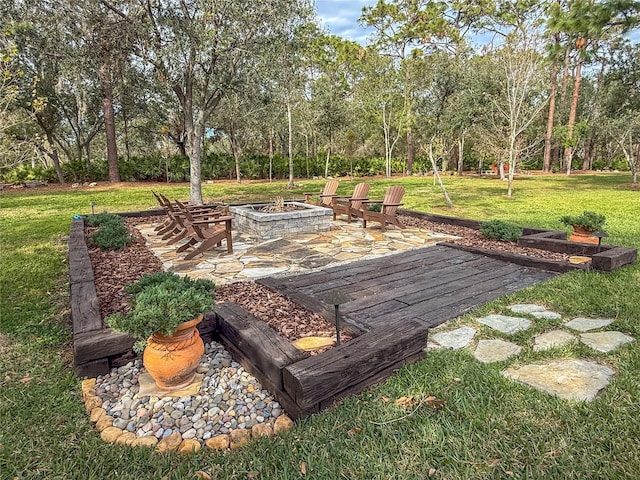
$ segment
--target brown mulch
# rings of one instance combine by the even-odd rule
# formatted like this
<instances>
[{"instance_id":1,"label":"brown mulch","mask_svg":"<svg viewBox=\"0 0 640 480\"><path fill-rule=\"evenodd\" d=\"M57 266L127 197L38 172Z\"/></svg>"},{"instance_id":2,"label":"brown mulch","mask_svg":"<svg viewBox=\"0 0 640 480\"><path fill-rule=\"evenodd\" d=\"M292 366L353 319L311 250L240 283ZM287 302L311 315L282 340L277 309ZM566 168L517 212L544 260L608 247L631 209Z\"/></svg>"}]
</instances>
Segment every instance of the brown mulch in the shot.
<instances>
[{"instance_id":1,"label":"brown mulch","mask_svg":"<svg viewBox=\"0 0 640 480\"><path fill-rule=\"evenodd\" d=\"M414 217L408 216L400 216L401 222L406 226L426 229L431 231L453 235L461 237L461 238L449 241L450 243L479 248L502 251L510 253L557 261L569 261L570 255L539 249L527 247L522 247L513 242L504 242L485 238L478 230L466 227L432 222Z\"/></svg>"},{"instance_id":2,"label":"brown mulch","mask_svg":"<svg viewBox=\"0 0 640 480\"><path fill-rule=\"evenodd\" d=\"M103 251L88 242L89 254L93 266L96 287L102 318L116 312L126 312L129 295L124 292L124 285L137 281L143 274L163 271L162 262L146 247L144 239L135 227L138 224L162 221L161 217L128 218L126 222L134 239L133 243L118 251ZM280 335L291 341L308 336L330 336L335 334L334 326L319 315L314 313L261 285L251 282L239 282L216 287L216 302L235 302L266 323ZM486 239L476 230L465 227L430 222L412 217L402 216L401 221L406 225L462 237L452 242L464 245L479 247L553 260L568 261L568 255L560 254L537 249L518 247L516 243L502 242ZM340 332L345 342L351 338L346 332Z\"/></svg>"}]
</instances>

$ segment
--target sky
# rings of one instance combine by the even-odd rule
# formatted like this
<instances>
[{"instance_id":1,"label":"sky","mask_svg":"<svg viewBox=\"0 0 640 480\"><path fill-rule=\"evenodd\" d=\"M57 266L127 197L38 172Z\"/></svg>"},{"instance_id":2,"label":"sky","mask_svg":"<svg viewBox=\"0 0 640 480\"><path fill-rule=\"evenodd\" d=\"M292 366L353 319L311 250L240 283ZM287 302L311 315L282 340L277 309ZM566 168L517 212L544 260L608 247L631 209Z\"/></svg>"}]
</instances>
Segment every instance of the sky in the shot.
<instances>
[{"instance_id":1,"label":"sky","mask_svg":"<svg viewBox=\"0 0 640 480\"><path fill-rule=\"evenodd\" d=\"M359 25L358 20L361 14L362 7L375 5L378 0L316 0L317 13L322 22L322 26L327 28L331 33L357 42L364 45L366 43L368 31Z\"/></svg>"},{"instance_id":2,"label":"sky","mask_svg":"<svg viewBox=\"0 0 640 480\"><path fill-rule=\"evenodd\" d=\"M322 26L327 28L331 34L339 35L344 38L356 41L362 45L367 44L367 37L372 31L365 29L359 25L358 19L364 6L372 6L376 4L378 0L316 0L317 13L322 23ZM640 29L636 29L628 33L628 36L634 44L640 43Z\"/></svg>"}]
</instances>

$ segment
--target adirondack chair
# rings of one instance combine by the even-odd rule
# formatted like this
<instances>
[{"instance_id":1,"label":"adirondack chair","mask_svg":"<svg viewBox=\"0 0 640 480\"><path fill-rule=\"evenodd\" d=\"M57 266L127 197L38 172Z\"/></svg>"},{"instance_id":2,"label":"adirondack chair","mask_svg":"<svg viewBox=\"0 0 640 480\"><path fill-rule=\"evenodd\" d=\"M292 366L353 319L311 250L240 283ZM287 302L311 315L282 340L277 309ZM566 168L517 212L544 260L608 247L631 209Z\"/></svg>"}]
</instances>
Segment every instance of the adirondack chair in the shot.
<instances>
[{"instance_id":1,"label":"adirondack chair","mask_svg":"<svg viewBox=\"0 0 640 480\"><path fill-rule=\"evenodd\" d=\"M180 226L174 217L177 210L177 205L171 202L167 197L162 194L151 191L152 194L167 216L167 217L163 223L155 227L154 230L158 235L170 237L174 231L180 230ZM182 202L181 205L189 206L188 202Z\"/></svg>"},{"instance_id":2,"label":"adirondack chair","mask_svg":"<svg viewBox=\"0 0 640 480\"><path fill-rule=\"evenodd\" d=\"M154 228L154 231L160 235L163 235L168 232L175 228L175 222L171 216L167 212L167 208L162 198L156 193L152 190L151 192L161 208L164 210L167 215L166 219L159 225Z\"/></svg>"},{"instance_id":3,"label":"adirondack chair","mask_svg":"<svg viewBox=\"0 0 640 480\"><path fill-rule=\"evenodd\" d=\"M170 202L166 198L165 204L167 207L167 214L173 219L173 228L165 233L161 238L167 241L168 245L174 244L192 234L191 224L195 221L200 220L205 220L219 217L228 213L228 207L214 206L202 206L198 209L193 210L188 208L188 206L177 200Z\"/></svg>"},{"instance_id":4,"label":"adirondack chair","mask_svg":"<svg viewBox=\"0 0 640 480\"><path fill-rule=\"evenodd\" d=\"M214 218L192 221L190 225L191 234L187 241L177 249L177 252L182 252L194 246L194 250L185 255L184 259L189 260L200 254L201 254L217 245L218 246L222 245L222 240L226 240L227 248L227 253L233 253L232 236L232 217L227 215Z\"/></svg>"},{"instance_id":5,"label":"adirondack chair","mask_svg":"<svg viewBox=\"0 0 640 480\"><path fill-rule=\"evenodd\" d=\"M305 197L305 203L315 205L331 208L332 203L332 199L335 195L339 184L338 180L332 179L326 183L323 192L307 193L302 193ZM317 202L311 199L311 197L318 197L319 199Z\"/></svg>"},{"instance_id":6,"label":"adirondack chair","mask_svg":"<svg viewBox=\"0 0 640 480\"><path fill-rule=\"evenodd\" d=\"M353 215L362 218L362 203L366 199L370 186L368 183L361 183L356 185L352 196L339 196L333 197L331 207L333 210L333 220L336 220L336 215L347 215L347 222L350 223Z\"/></svg>"},{"instance_id":7,"label":"adirondack chair","mask_svg":"<svg viewBox=\"0 0 640 480\"><path fill-rule=\"evenodd\" d=\"M403 229L405 228L398 219L396 213L399 206L403 205L401 201L405 192L404 186L393 186L387 189L383 201L371 201L367 200L362 202L362 208L361 212L363 221L363 228L366 228L368 221L373 221L381 224L381 230L384 231L387 223L391 224ZM372 211L367 208L372 204L382 204L381 212Z\"/></svg>"}]
</instances>

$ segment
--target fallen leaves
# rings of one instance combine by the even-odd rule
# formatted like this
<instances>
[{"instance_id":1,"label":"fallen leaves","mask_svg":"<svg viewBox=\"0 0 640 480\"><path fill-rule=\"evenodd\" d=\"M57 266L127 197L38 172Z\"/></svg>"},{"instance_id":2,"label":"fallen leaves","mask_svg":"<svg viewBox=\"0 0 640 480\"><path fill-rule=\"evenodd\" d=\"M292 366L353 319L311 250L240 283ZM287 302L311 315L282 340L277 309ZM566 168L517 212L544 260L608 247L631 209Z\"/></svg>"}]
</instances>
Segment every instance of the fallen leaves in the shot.
<instances>
[{"instance_id":1,"label":"fallen leaves","mask_svg":"<svg viewBox=\"0 0 640 480\"><path fill-rule=\"evenodd\" d=\"M413 396L406 397L405 396L398 398L395 402L396 405L408 408L409 407L413 407L415 404L415 400Z\"/></svg>"},{"instance_id":2,"label":"fallen leaves","mask_svg":"<svg viewBox=\"0 0 640 480\"><path fill-rule=\"evenodd\" d=\"M382 422L370 422L375 425L385 425L399 421L409 417L417 412L425 404L434 409L441 409L447 401L439 399L433 396L426 397L418 401L414 396L403 396L398 398L394 402L395 405L402 408L407 409L413 408L413 410L397 418ZM383 397L380 398L384 403L389 401L388 397Z\"/></svg>"}]
</instances>

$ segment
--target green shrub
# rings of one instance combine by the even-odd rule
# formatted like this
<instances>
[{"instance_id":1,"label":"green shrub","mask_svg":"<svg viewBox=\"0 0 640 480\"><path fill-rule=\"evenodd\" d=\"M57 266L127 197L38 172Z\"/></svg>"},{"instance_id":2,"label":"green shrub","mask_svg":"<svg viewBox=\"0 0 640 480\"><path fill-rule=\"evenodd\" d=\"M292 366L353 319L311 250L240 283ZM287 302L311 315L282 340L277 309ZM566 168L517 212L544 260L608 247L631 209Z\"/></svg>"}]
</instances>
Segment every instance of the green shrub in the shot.
<instances>
[{"instance_id":1,"label":"green shrub","mask_svg":"<svg viewBox=\"0 0 640 480\"><path fill-rule=\"evenodd\" d=\"M123 218L117 215L105 212L87 217L87 223L91 226L98 226L100 229L89 237L90 241L103 250L118 250L124 248L127 244L131 243L132 239L124 222Z\"/></svg>"},{"instance_id":2,"label":"green shrub","mask_svg":"<svg viewBox=\"0 0 640 480\"><path fill-rule=\"evenodd\" d=\"M124 223L123 219L119 215L107 212L103 212L95 215L88 215L85 220L88 225L92 227L98 227L104 224L115 222L116 223Z\"/></svg>"},{"instance_id":3,"label":"green shrub","mask_svg":"<svg viewBox=\"0 0 640 480\"><path fill-rule=\"evenodd\" d=\"M500 220L493 220L491 221L483 222L480 227L480 231L484 237L501 241L514 242L522 235L522 229L516 225L510 224Z\"/></svg>"},{"instance_id":4,"label":"green shrub","mask_svg":"<svg viewBox=\"0 0 640 480\"><path fill-rule=\"evenodd\" d=\"M374 212L381 212L382 210L382 206L384 206L380 203L374 203L372 204L368 204L367 210Z\"/></svg>"},{"instance_id":5,"label":"green shrub","mask_svg":"<svg viewBox=\"0 0 640 480\"><path fill-rule=\"evenodd\" d=\"M594 232L602 229L606 220L605 216L592 211L585 211L579 215L565 215L560 218L560 222L568 226L578 227L588 231L589 232Z\"/></svg>"},{"instance_id":6,"label":"green shrub","mask_svg":"<svg viewBox=\"0 0 640 480\"><path fill-rule=\"evenodd\" d=\"M125 315L118 313L105 318L105 323L116 331L131 334L136 340L134 351L142 351L146 345L147 340L155 331L165 335L171 335L181 323L194 319L214 306L214 283L208 280L200 279L193 280L188 277L182 277L170 272L162 272L157 274L144 275L138 282L129 285L124 289L133 296L130 302L132 310Z\"/></svg>"}]
</instances>

